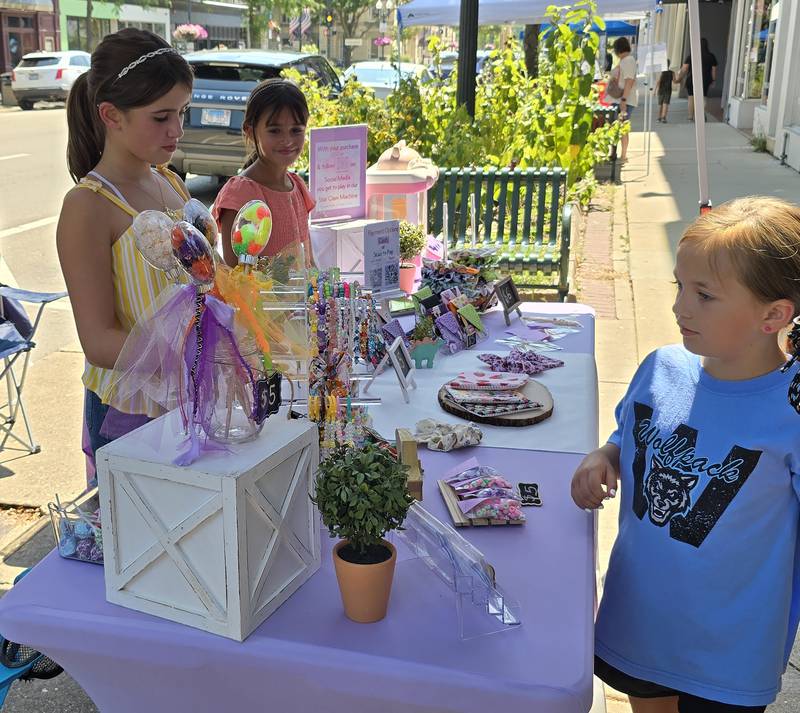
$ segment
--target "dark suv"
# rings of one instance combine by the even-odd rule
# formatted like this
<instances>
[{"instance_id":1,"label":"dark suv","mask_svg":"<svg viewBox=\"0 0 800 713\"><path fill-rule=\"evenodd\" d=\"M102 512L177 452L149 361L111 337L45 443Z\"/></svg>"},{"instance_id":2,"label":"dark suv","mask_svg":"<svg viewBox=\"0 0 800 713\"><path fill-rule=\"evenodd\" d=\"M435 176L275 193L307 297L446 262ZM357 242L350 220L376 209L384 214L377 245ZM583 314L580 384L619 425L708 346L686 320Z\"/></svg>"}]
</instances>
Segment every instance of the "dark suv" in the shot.
<instances>
[{"instance_id":1,"label":"dark suv","mask_svg":"<svg viewBox=\"0 0 800 713\"><path fill-rule=\"evenodd\" d=\"M183 176L188 172L203 175L231 176L238 174L247 153L241 132L245 106L250 93L261 80L281 76L282 70L290 68L313 77L323 86L329 87L332 95L336 95L342 90L338 76L324 57L302 53L255 50L208 50L188 54L184 57L192 67L195 75L191 104L184 121L184 134L172 159L172 167Z\"/></svg>"}]
</instances>

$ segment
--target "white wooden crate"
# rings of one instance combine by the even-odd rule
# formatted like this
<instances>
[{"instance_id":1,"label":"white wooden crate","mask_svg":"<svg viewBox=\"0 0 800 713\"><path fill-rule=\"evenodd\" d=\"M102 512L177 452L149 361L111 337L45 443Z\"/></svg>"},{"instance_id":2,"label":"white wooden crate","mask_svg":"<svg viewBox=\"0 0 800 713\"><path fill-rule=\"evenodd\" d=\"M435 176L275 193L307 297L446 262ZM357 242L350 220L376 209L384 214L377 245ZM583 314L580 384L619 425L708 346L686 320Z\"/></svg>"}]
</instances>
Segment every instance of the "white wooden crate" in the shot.
<instances>
[{"instance_id":1,"label":"white wooden crate","mask_svg":"<svg viewBox=\"0 0 800 713\"><path fill-rule=\"evenodd\" d=\"M97 460L104 540L106 598L110 602L242 641L320 567L320 525L309 496L319 459L317 427L306 420L287 420L283 410L268 420L257 440L227 447L229 451L204 455L188 468L171 464L181 441L179 415L174 411L99 449Z\"/></svg>"}]
</instances>

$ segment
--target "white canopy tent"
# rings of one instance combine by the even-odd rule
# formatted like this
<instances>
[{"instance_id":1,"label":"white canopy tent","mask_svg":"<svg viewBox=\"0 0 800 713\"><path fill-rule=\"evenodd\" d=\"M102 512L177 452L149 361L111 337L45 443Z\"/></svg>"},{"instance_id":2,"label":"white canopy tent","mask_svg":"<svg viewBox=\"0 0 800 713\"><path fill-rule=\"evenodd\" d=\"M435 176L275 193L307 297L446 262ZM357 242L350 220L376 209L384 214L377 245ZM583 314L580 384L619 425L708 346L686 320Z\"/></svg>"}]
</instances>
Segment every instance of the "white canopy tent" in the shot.
<instances>
[{"instance_id":1,"label":"white canopy tent","mask_svg":"<svg viewBox=\"0 0 800 713\"><path fill-rule=\"evenodd\" d=\"M547 6L553 4L551 0L478 0L478 24L535 24L545 21ZM398 13L404 26L415 25L459 25L462 0L413 0L399 7ZM692 75L695 106L695 126L698 168L699 202L701 210L710 206L706 150L705 115L703 101L702 71L694 71ZM652 14L656 9L656 0L597 0L598 12L609 19L613 16L628 18L648 16L652 28ZM688 6L692 66L699 69L702 65L701 56L698 0L687 0Z\"/></svg>"},{"instance_id":2,"label":"white canopy tent","mask_svg":"<svg viewBox=\"0 0 800 713\"><path fill-rule=\"evenodd\" d=\"M484 25L493 24L515 24L536 23L544 21L547 6L555 3L544 0L479 0L479 23ZM413 0L399 7L404 25L457 25L459 21L461 0ZM645 0L598 0L599 10L605 18L614 15L630 19L643 16L648 10L654 9L656 2Z\"/></svg>"}]
</instances>

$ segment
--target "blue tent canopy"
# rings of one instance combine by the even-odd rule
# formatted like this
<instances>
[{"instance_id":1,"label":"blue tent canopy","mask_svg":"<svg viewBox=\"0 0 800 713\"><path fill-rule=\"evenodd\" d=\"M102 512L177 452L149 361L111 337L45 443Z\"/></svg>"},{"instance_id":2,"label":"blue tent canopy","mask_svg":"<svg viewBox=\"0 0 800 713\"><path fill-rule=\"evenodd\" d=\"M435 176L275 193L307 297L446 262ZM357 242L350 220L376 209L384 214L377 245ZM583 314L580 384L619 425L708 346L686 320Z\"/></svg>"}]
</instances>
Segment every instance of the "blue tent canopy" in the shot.
<instances>
[{"instance_id":1,"label":"blue tent canopy","mask_svg":"<svg viewBox=\"0 0 800 713\"><path fill-rule=\"evenodd\" d=\"M609 37L626 36L636 36L638 31L638 27L625 21L615 20L610 20L605 23L605 31L601 31L597 24L593 25L592 30L599 34L604 34ZM550 30L551 25L546 23L541 25L541 30L545 32ZM581 30L581 23L574 23L569 26L574 30Z\"/></svg>"}]
</instances>

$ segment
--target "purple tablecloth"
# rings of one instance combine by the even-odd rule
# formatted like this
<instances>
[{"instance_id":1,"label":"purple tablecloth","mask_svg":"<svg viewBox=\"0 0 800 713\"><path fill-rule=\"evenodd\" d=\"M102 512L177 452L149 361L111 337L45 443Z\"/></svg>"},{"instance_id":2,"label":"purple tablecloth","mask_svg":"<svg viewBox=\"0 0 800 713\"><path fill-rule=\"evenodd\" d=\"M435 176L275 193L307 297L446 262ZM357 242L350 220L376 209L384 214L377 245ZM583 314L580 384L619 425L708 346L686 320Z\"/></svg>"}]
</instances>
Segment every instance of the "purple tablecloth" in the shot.
<instances>
[{"instance_id":1,"label":"purple tablecloth","mask_svg":"<svg viewBox=\"0 0 800 713\"><path fill-rule=\"evenodd\" d=\"M344 618L330 558L327 536L322 569L242 644L105 602L102 568L61 559L53 552L0 601L0 630L9 638L28 643L52 656L84 687L103 713L162 713L240 711L383 713L480 713L500 709L505 713L586 713L591 706L594 591L592 518L574 506L569 495L570 476L580 459L577 455L496 449L471 449L448 454L421 452L426 471L424 507L445 521L449 521L435 482L438 475L472 455L506 472L514 480L539 482L543 508L527 508L529 522L521 527L485 527L460 531L496 566L498 584L522 604L522 627L466 642L459 639L454 599L447 588L415 560L399 561L388 617L374 625L358 625Z\"/></svg>"}]
</instances>

